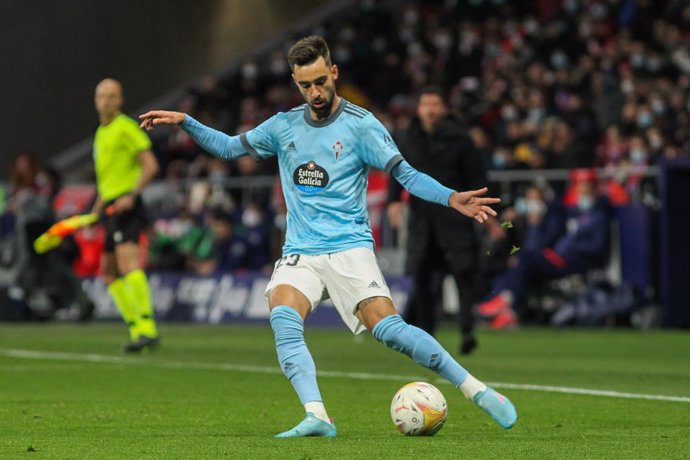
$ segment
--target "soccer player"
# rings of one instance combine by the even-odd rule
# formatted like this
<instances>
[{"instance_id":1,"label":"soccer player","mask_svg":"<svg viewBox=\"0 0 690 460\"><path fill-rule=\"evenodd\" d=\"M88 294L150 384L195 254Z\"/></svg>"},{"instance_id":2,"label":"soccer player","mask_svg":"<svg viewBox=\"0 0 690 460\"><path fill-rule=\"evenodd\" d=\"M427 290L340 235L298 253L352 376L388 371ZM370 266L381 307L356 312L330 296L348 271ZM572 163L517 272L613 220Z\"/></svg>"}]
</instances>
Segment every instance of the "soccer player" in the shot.
<instances>
[{"instance_id":1,"label":"soccer player","mask_svg":"<svg viewBox=\"0 0 690 460\"><path fill-rule=\"evenodd\" d=\"M130 341L124 347L124 352L138 352L144 349L155 347L159 341L147 277L140 265L139 235L146 223L145 211L140 195L143 189L157 174L159 165L151 149L151 142L148 136L138 125L136 121L121 113L123 98L121 83L113 79L105 79L97 85L95 93L95 104L99 117L100 124L96 131L93 148L98 195L92 211L113 210L105 214L106 241L101 263L101 269L108 291L129 329Z\"/></svg>"},{"instance_id":2,"label":"soccer player","mask_svg":"<svg viewBox=\"0 0 690 460\"><path fill-rule=\"evenodd\" d=\"M444 377L506 429L516 424L517 412L510 401L472 376L428 333L405 323L397 313L373 252L374 243L366 211L365 194L369 165L389 172L410 192L424 199L450 207L481 223L497 213L487 205L497 203L500 199L481 197L487 189L459 192L446 188L430 177L415 170L404 160L385 128L370 112L336 95L337 66L332 64L326 41L317 35L300 39L287 53L295 83L307 102L285 113L278 113L247 133L231 137L203 125L184 113L153 110L140 116L146 130L162 124L178 124L207 151L220 158L231 159L246 155L258 160L277 155L282 185L288 209L286 241L266 291L279 363L305 408L306 418L292 429L281 433L277 437L336 436L336 429L328 415L317 384L315 365L304 339L303 321L322 299L329 295L346 325L356 334L368 329L378 341Z\"/></svg>"}]
</instances>

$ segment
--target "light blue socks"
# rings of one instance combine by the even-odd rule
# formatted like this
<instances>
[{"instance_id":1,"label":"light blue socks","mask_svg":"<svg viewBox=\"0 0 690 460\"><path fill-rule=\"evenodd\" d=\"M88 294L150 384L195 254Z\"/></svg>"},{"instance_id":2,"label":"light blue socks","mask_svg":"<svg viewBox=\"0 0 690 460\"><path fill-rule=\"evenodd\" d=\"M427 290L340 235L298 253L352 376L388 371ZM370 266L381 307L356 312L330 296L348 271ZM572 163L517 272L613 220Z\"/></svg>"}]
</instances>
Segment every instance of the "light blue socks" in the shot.
<instances>
[{"instance_id":1,"label":"light blue socks","mask_svg":"<svg viewBox=\"0 0 690 460\"><path fill-rule=\"evenodd\" d=\"M292 308L280 305L272 309L269 317L271 326L273 330L278 358L282 370L293 386L302 404L314 401L323 401L317 384L315 364L304 340L304 327L302 317Z\"/></svg>"},{"instance_id":2,"label":"light blue socks","mask_svg":"<svg viewBox=\"0 0 690 460\"><path fill-rule=\"evenodd\" d=\"M379 341L391 349L398 351L410 357L419 364L439 374L457 387L463 383L468 376L468 372L454 360L446 350L440 345L436 339L423 330L405 323L399 315L391 315L378 322L372 331L372 335Z\"/></svg>"}]
</instances>

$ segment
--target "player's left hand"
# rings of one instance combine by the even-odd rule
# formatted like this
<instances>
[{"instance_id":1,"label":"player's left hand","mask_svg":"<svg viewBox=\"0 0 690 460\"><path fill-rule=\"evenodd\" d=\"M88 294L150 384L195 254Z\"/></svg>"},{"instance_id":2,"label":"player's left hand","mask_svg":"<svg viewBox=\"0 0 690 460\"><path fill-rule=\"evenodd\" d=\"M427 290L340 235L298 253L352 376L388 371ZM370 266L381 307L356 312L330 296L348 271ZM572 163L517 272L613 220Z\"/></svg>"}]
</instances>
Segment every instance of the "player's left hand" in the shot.
<instances>
[{"instance_id":1,"label":"player's left hand","mask_svg":"<svg viewBox=\"0 0 690 460\"><path fill-rule=\"evenodd\" d=\"M490 216L497 216L497 212L487 205L500 203L500 198L486 197L480 197L488 191L487 187L477 190L473 190L462 192L453 192L449 199L449 207L450 207L480 223L486 222Z\"/></svg>"}]
</instances>

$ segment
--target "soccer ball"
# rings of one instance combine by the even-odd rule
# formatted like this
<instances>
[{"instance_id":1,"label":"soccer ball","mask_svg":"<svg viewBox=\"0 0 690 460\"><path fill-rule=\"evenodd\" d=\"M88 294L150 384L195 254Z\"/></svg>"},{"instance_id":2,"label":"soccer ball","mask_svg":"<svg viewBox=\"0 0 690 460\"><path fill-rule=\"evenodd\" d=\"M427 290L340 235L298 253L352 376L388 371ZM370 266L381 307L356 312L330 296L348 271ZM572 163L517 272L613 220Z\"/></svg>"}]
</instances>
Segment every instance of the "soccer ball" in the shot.
<instances>
[{"instance_id":1,"label":"soccer ball","mask_svg":"<svg viewBox=\"0 0 690 460\"><path fill-rule=\"evenodd\" d=\"M447 403L442 393L434 386L425 382L412 382L399 389L393 398L390 409L392 420L401 433L411 436L432 436L441 429L447 417Z\"/></svg>"}]
</instances>

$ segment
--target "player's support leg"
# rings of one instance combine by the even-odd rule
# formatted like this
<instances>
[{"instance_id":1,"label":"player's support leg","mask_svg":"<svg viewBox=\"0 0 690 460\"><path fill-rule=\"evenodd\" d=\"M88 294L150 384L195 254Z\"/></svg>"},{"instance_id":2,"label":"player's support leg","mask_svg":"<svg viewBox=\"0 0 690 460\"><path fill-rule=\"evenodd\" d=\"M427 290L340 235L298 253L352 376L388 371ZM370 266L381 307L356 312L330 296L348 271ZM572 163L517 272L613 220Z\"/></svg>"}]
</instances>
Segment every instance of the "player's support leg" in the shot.
<instances>
[{"instance_id":1,"label":"player's support leg","mask_svg":"<svg viewBox=\"0 0 690 460\"><path fill-rule=\"evenodd\" d=\"M274 333L277 353L281 368L286 376L290 381L306 411L306 417L302 422L292 429L277 435L275 437L336 436L336 429L326 412L316 379L316 371L314 362L304 340L304 329L303 320L295 309L287 306L279 305L272 309L270 315L270 323Z\"/></svg>"},{"instance_id":2,"label":"player's support leg","mask_svg":"<svg viewBox=\"0 0 690 460\"><path fill-rule=\"evenodd\" d=\"M388 347L405 354L421 365L439 374L461 390L466 397L474 402L494 419L502 428L509 429L517 422L517 413L513 404L505 397L472 376L459 364L450 355L432 336L420 329L405 323L399 315L394 314L385 317L376 323L372 330L373 336Z\"/></svg>"},{"instance_id":3,"label":"player's support leg","mask_svg":"<svg viewBox=\"0 0 690 460\"><path fill-rule=\"evenodd\" d=\"M130 341L135 342L139 337L137 322L137 315L135 303L125 282L122 278L117 278L109 284L108 283L107 289L115 305L129 329Z\"/></svg>"}]
</instances>

